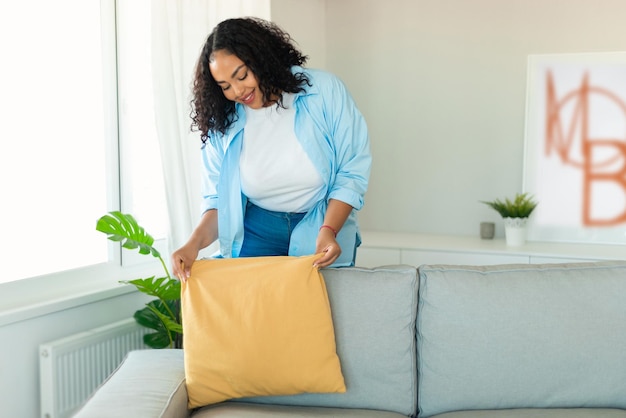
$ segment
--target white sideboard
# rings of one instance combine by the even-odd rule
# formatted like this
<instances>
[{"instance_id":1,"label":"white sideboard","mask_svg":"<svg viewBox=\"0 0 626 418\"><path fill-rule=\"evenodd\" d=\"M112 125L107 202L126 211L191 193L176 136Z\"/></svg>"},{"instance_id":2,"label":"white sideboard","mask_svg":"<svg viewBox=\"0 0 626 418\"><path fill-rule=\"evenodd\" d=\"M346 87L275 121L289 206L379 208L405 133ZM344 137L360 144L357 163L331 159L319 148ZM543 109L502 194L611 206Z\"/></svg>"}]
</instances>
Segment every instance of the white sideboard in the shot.
<instances>
[{"instance_id":1,"label":"white sideboard","mask_svg":"<svg viewBox=\"0 0 626 418\"><path fill-rule=\"evenodd\" d=\"M424 264L450 264L483 265L520 263L527 264L575 262L610 260L626 260L626 245L574 244L570 243L528 242L524 246L512 247L507 246L504 239L493 239L489 240L466 236L450 236L407 233L368 231L361 231L362 243L357 252L356 265L363 267L374 267L386 265L401 264L416 266Z\"/></svg>"}]
</instances>

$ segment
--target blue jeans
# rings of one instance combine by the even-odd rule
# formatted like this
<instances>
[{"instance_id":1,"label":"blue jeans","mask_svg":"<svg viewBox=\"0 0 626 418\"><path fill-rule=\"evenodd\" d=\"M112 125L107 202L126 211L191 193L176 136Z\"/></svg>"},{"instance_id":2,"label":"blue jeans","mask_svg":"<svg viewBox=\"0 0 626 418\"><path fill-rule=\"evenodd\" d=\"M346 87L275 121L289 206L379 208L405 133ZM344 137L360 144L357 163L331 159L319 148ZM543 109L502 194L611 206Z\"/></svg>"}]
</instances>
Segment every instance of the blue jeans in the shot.
<instances>
[{"instance_id":1,"label":"blue jeans","mask_svg":"<svg viewBox=\"0 0 626 418\"><path fill-rule=\"evenodd\" d=\"M244 218L244 238L239 257L272 256L281 256L288 255L291 234L296 226L305 215L307 213L297 213L275 212L263 209L253 204L248 201Z\"/></svg>"}]
</instances>

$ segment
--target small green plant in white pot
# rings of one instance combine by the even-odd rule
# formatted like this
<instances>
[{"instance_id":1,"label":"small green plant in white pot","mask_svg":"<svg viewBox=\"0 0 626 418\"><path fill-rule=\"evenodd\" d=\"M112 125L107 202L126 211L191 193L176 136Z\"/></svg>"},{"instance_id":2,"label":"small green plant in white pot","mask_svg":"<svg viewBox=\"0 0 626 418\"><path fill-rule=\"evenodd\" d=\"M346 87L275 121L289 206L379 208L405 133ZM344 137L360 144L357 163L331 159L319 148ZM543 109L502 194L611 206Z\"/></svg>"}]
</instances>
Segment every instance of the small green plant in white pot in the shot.
<instances>
[{"instance_id":1,"label":"small green plant in white pot","mask_svg":"<svg viewBox=\"0 0 626 418\"><path fill-rule=\"evenodd\" d=\"M528 219L538 204L528 193L517 193L513 199L505 198L504 200L498 199L491 201L480 201L495 210L501 215L504 220L505 226L505 234L507 246L518 246L523 245L526 241L526 227Z\"/></svg>"}]
</instances>

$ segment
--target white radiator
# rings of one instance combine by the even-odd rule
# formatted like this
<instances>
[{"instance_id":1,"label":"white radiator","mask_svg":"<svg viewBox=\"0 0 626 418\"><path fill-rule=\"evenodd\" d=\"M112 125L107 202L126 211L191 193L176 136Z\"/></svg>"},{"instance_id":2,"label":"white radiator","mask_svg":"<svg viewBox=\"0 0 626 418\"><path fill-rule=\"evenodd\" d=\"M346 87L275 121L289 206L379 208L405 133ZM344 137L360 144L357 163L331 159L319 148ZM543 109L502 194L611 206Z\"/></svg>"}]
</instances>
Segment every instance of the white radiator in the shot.
<instances>
[{"instance_id":1,"label":"white radiator","mask_svg":"<svg viewBox=\"0 0 626 418\"><path fill-rule=\"evenodd\" d=\"M149 348L143 342L143 335L151 331L138 325L133 318L124 320L40 345L40 378L41 418L66 418L71 416L91 394L118 366L130 350Z\"/></svg>"}]
</instances>

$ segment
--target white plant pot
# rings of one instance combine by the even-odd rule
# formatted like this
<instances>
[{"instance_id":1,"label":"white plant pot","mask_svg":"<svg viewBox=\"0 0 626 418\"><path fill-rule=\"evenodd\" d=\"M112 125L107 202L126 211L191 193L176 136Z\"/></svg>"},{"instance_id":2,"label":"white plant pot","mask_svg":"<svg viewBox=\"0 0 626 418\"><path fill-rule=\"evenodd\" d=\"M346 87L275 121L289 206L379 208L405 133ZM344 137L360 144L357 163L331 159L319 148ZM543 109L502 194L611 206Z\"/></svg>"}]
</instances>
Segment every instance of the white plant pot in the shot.
<instances>
[{"instance_id":1,"label":"white plant pot","mask_svg":"<svg viewBox=\"0 0 626 418\"><path fill-rule=\"evenodd\" d=\"M526 244L527 229L526 225L529 218L504 218L505 228L505 234L506 242L507 246L520 246Z\"/></svg>"}]
</instances>

